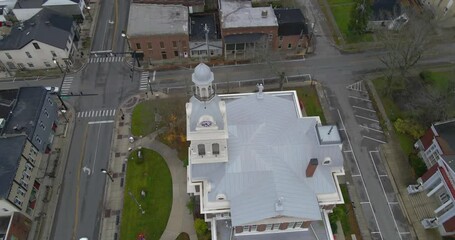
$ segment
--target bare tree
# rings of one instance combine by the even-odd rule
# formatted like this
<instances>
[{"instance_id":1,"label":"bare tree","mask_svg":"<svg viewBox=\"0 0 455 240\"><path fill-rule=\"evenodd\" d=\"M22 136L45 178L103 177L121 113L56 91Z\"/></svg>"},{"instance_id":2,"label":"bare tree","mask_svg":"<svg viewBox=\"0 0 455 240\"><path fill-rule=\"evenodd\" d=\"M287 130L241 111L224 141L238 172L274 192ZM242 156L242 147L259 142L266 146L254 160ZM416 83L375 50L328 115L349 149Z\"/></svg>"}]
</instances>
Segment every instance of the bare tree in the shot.
<instances>
[{"instance_id":1,"label":"bare tree","mask_svg":"<svg viewBox=\"0 0 455 240\"><path fill-rule=\"evenodd\" d=\"M378 36L386 52L384 56L380 57L380 61L384 64L386 68L385 75L387 83L387 90L386 94L390 95L395 90L402 90L406 83L407 83L409 70L420 60L425 51L429 49L431 36L433 27L429 20L429 16L425 14L416 13L411 10L407 12L408 19L407 23L396 31L385 28L379 31Z\"/></svg>"},{"instance_id":2,"label":"bare tree","mask_svg":"<svg viewBox=\"0 0 455 240\"><path fill-rule=\"evenodd\" d=\"M266 38L262 41L264 41L263 46L257 49L254 55L255 56L255 60L261 63L265 63L271 74L277 77L278 79L279 87L280 91L282 91L284 87L284 85L286 81L286 74L282 65L277 62L277 61L281 59L281 54L278 50L274 50L271 44L269 43L267 38Z\"/></svg>"}]
</instances>

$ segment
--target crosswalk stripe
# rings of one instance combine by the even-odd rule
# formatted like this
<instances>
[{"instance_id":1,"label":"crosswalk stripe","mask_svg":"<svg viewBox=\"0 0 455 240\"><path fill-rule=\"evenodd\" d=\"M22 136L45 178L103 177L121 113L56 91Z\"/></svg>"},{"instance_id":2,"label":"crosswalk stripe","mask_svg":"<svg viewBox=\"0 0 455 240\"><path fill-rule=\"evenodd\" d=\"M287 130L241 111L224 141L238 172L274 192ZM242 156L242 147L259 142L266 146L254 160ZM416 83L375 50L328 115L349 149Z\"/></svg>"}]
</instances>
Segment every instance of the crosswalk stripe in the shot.
<instances>
[{"instance_id":1,"label":"crosswalk stripe","mask_svg":"<svg viewBox=\"0 0 455 240\"><path fill-rule=\"evenodd\" d=\"M82 112L78 112L77 117L80 117L81 113Z\"/></svg>"},{"instance_id":2,"label":"crosswalk stripe","mask_svg":"<svg viewBox=\"0 0 455 240\"><path fill-rule=\"evenodd\" d=\"M114 108L113 111L112 116L114 116L116 111Z\"/></svg>"}]
</instances>

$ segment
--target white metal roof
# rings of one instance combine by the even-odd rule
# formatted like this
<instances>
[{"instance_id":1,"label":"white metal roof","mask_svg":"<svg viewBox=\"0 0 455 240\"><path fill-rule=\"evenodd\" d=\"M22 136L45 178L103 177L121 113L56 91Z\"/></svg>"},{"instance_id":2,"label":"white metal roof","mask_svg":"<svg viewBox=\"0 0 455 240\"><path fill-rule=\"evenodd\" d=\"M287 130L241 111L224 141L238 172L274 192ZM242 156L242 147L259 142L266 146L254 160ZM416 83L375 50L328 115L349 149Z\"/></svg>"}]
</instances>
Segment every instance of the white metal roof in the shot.
<instances>
[{"instance_id":1,"label":"white metal roof","mask_svg":"<svg viewBox=\"0 0 455 240\"><path fill-rule=\"evenodd\" d=\"M220 12L222 29L223 28L255 27L278 26L278 23L272 7L252 7L251 1L225 0L220 0ZM266 16L262 15L263 11L267 12Z\"/></svg>"},{"instance_id":2,"label":"white metal roof","mask_svg":"<svg viewBox=\"0 0 455 240\"><path fill-rule=\"evenodd\" d=\"M254 94L248 94L238 95L234 98L228 96L219 96L226 102L227 118L229 135L228 144L229 159L227 163L196 164L191 166L192 179L205 179L210 182L211 190L208 197L210 201L216 201L216 194L224 194L230 203L232 220L234 226L250 223L277 216L287 216L311 220L321 220L317 194L327 194L337 192L337 187L333 179L332 172L341 170L343 166L343 159L339 145L320 145L316 131L316 126L319 122L319 117L309 117L301 118L296 101L295 92L264 93L261 98ZM309 178L305 176L305 171L311 158L318 158L319 164L313 177ZM331 157L331 165L322 165L323 160L327 157ZM280 202L280 209L275 205Z\"/></svg>"}]
</instances>

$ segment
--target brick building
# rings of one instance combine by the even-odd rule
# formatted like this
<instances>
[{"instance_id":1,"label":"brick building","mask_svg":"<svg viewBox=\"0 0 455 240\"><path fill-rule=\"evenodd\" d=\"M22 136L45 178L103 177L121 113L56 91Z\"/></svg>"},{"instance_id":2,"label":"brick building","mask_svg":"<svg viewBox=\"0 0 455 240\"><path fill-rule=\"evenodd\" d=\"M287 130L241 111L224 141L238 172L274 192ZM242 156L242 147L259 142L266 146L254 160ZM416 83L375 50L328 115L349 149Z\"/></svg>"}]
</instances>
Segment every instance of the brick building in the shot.
<instances>
[{"instance_id":1,"label":"brick building","mask_svg":"<svg viewBox=\"0 0 455 240\"><path fill-rule=\"evenodd\" d=\"M297 53L300 52L307 47L308 43L308 30L306 22L304 17L300 9L275 9L274 12L277 18L278 22L278 49L285 50Z\"/></svg>"},{"instance_id":2,"label":"brick building","mask_svg":"<svg viewBox=\"0 0 455 240\"><path fill-rule=\"evenodd\" d=\"M127 33L129 44L132 50L144 53L144 60L150 61L171 59L188 57L189 42L188 27L188 8L181 5L166 5L144 4L132 3L130 9Z\"/></svg>"},{"instance_id":3,"label":"brick building","mask_svg":"<svg viewBox=\"0 0 455 240\"><path fill-rule=\"evenodd\" d=\"M278 46L278 22L272 7L252 7L251 1L219 0L221 33L223 40L225 59L243 59L254 58L259 54L266 52L270 49L275 50Z\"/></svg>"}]
</instances>

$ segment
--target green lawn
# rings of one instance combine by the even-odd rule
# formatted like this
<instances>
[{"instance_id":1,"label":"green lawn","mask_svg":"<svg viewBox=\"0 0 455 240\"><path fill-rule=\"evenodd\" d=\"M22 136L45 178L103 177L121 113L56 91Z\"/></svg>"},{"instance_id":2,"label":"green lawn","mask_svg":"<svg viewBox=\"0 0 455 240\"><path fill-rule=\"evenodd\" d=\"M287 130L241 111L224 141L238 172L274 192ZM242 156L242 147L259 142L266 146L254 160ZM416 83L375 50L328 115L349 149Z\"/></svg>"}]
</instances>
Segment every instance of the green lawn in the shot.
<instances>
[{"instance_id":1,"label":"green lawn","mask_svg":"<svg viewBox=\"0 0 455 240\"><path fill-rule=\"evenodd\" d=\"M341 222L342 230L347 240L351 240L351 234L355 234L357 236L361 236L358 226L357 220L354 213L354 209L351 202L347 188L346 184L340 184L340 188L342 193L345 204L338 205L334 208L333 213L329 215L331 220L332 227L338 219ZM338 228L336 232L341 231Z\"/></svg>"},{"instance_id":2,"label":"green lawn","mask_svg":"<svg viewBox=\"0 0 455 240\"><path fill-rule=\"evenodd\" d=\"M331 4L329 0L330 8L331 10L339 29L345 38L347 37L348 33L348 26L350 19L351 9L354 4L353 1L346 1L349 3L335 4Z\"/></svg>"},{"instance_id":3,"label":"green lawn","mask_svg":"<svg viewBox=\"0 0 455 240\"><path fill-rule=\"evenodd\" d=\"M169 218L172 204L172 181L170 172L164 159L157 153L148 149L142 149L143 157L142 161L138 160L137 151L133 151L128 159L124 197L124 203L122 213L121 224L120 239L135 239L140 234L144 234L147 240L159 240L165 229ZM146 213L142 215L138 207L135 202L129 194L130 191ZM146 194L145 198L140 195L143 189Z\"/></svg>"},{"instance_id":4,"label":"green lawn","mask_svg":"<svg viewBox=\"0 0 455 240\"><path fill-rule=\"evenodd\" d=\"M327 0L330 7L330 10L337 24L339 29L342 34L344 39L349 43L366 42L370 42L374 40L373 35L371 34L366 34L359 36L350 36L348 28L352 8L354 5L354 0Z\"/></svg>"},{"instance_id":5,"label":"green lawn","mask_svg":"<svg viewBox=\"0 0 455 240\"><path fill-rule=\"evenodd\" d=\"M164 99L157 99L145 101L139 104L134 108L132 116L132 124L131 131L134 136L144 136L149 134L155 131L157 126L160 127L164 126L168 121L169 117L173 114L179 119L185 120L184 116L185 114L185 104L187 100L183 98L166 98Z\"/></svg>"},{"instance_id":6,"label":"green lawn","mask_svg":"<svg viewBox=\"0 0 455 240\"><path fill-rule=\"evenodd\" d=\"M450 82L454 80L455 78L455 71L433 72L435 71L424 71L421 75L423 76L425 81L426 81L434 87L441 90L446 89L454 86L450 86Z\"/></svg>"},{"instance_id":7,"label":"green lawn","mask_svg":"<svg viewBox=\"0 0 455 240\"><path fill-rule=\"evenodd\" d=\"M303 103L305 111L308 116L319 116L323 125L326 123L326 120L320 104L316 89L314 86L303 86L305 87L298 88L296 89L299 100Z\"/></svg>"}]
</instances>

